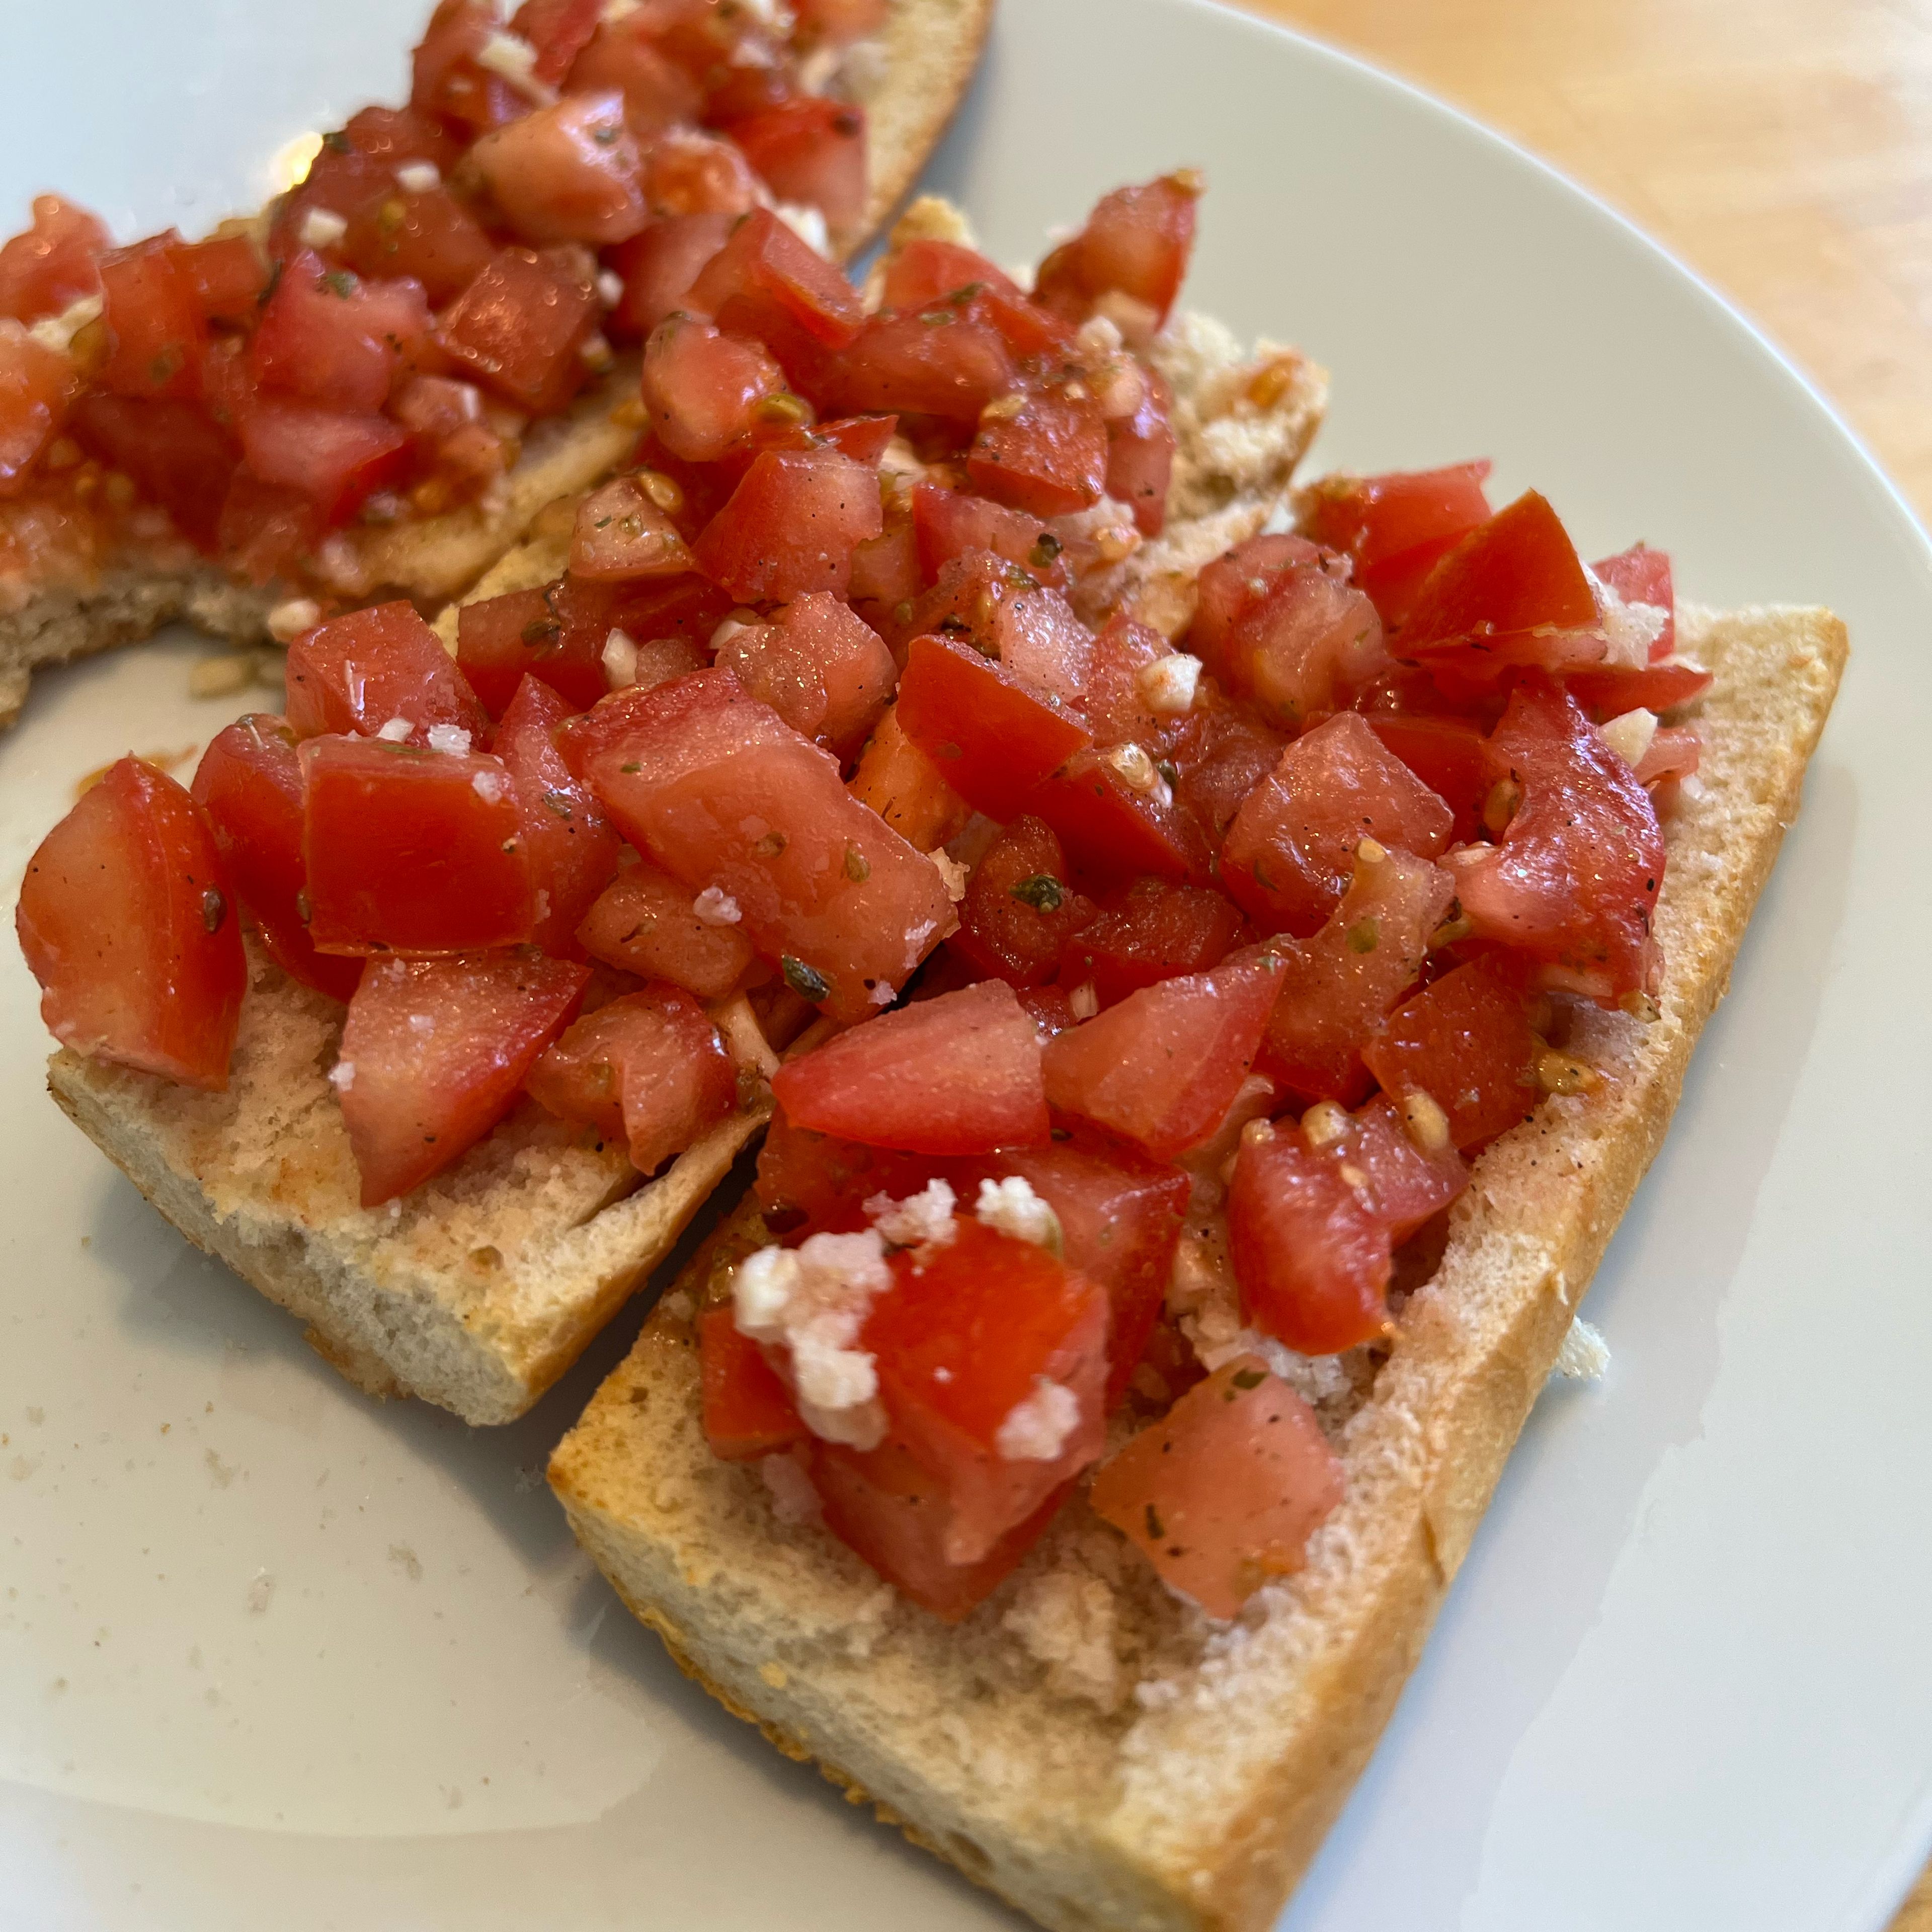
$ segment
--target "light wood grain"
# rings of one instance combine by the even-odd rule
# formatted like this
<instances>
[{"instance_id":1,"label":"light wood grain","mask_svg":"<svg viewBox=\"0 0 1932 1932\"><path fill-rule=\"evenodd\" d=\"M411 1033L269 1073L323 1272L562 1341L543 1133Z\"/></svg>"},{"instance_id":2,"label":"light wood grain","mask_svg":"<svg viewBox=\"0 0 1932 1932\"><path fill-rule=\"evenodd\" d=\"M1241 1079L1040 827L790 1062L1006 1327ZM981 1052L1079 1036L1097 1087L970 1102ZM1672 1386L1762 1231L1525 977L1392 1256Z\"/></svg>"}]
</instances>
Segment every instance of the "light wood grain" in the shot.
<instances>
[{"instance_id":1,"label":"light wood grain","mask_svg":"<svg viewBox=\"0 0 1932 1932\"><path fill-rule=\"evenodd\" d=\"M1932 8L1920 0L1242 0L1242 3L1360 54L1454 102L1552 162L1636 220L1751 316L1844 414L1926 521L1932 520ZM1894 1920L1891 1932L1932 1932L1932 1868Z\"/></svg>"}]
</instances>

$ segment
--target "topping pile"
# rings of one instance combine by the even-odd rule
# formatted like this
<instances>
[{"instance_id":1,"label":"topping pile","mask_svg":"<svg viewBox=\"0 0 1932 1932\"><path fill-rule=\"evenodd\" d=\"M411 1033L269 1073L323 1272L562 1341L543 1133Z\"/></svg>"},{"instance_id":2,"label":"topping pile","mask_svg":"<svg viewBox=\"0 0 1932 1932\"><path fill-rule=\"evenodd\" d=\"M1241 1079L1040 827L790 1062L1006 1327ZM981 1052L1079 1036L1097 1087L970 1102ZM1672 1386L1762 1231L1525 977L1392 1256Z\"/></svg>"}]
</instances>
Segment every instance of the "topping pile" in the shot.
<instances>
[{"instance_id":1,"label":"topping pile","mask_svg":"<svg viewBox=\"0 0 1932 1932\"><path fill-rule=\"evenodd\" d=\"M1093 1464L1092 1501L1174 1586L1220 1617L1289 1570L1340 1493L1340 1469L1308 1401L1322 1358L1387 1345L1394 1282L1420 1279L1474 1154L1551 1094L1584 1092L1603 1076L1565 1047L1581 1002L1650 1016L1661 966L1649 929L1665 861L1654 796L1695 770L1695 731L1658 723L1709 682L1675 656L1669 561L1642 548L1588 568L1540 496L1490 512L1483 465L1312 485L1291 529L1257 533L1209 566L1171 637L1122 604L1120 560L1162 525L1174 446L1168 392L1148 354L1186 265L1198 184L1179 176L1110 195L1025 292L960 242L928 236L898 250L866 303L769 211L746 214L650 334L640 382L649 424L632 470L580 501L564 577L461 610L454 658L406 605L332 618L294 643L286 716L244 718L214 740L188 793L130 760L86 794L32 862L19 926L52 1030L76 1050L218 1090L244 997L243 918L287 974L349 1005L334 1082L369 1204L418 1186L527 1096L653 1172L736 1106L774 1100L756 1191L772 1235L699 1318L705 1430L720 1457L751 1460L919 1604L961 1617L1009 1572Z\"/></svg>"},{"instance_id":2,"label":"topping pile","mask_svg":"<svg viewBox=\"0 0 1932 1932\"><path fill-rule=\"evenodd\" d=\"M676 304L740 217L776 207L819 246L855 239L868 194L863 109L826 92L854 44L882 23L886 0L801 0L786 39L746 0L527 0L506 27L493 0L441 0L415 57L409 105L365 109L323 140L304 181L256 223L232 224L192 244L172 231L117 249L96 218L50 195L36 200L32 229L0 247L0 577L31 584L60 562L85 569L128 542L188 544L254 581L307 582L322 600L368 593L353 544L328 536L350 522L380 526L496 495L532 420L554 415Z\"/></svg>"}]
</instances>

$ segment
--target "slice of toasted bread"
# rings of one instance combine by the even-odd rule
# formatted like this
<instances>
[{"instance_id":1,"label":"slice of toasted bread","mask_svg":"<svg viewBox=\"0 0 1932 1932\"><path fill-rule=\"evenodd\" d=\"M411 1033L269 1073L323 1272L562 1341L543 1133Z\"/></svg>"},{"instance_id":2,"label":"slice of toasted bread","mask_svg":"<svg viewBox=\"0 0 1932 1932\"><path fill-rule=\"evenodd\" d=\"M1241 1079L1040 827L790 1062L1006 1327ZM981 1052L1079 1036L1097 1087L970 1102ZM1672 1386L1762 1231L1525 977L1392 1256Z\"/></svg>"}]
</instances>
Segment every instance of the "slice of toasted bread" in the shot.
<instances>
[{"instance_id":1,"label":"slice of toasted bread","mask_svg":"<svg viewBox=\"0 0 1932 1932\"><path fill-rule=\"evenodd\" d=\"M1819 610L1681 614L1684 647L1714 669L1702 784L1668 824L1670 864L1656 919L1668 966L1656 1022L1604 1015L1574 1048L1605 1076L1594 1094L1552 1100L1481 1156L1437 1274L1408 1301L1388 1359L1321 1406L1347 1472L1346 1500L1312 1541L1304 1572L1261 1591L1237 1623L1216 1626L1167 1593L1124 1542L1076 1499L1015 1576L956 1628L913 1608L749 1466L715 1460L700 1428L692 1312L736 1253L764 1237L748 1208L718 1231L553 1457L550 1475L580 1541L680 1664L732 1708L972 1877L1052 1928L1264 1928L1307 1864L1377 1739L1614 1227L1662 1138L1695 1040L1724 990L1744 928L1790 821L1846 652L1843 626Z\"/></svg>"},{"instance_id":2,"label":"slice of toasted bread","mask_svg":"<svg viewBox=\"0 0 1932 1932\"><path fill-rule=\"evenodd\" d=\"M762 1106L746 1109L643 1187L618 1150L596 1148L528 1103L445 1174L410 1195L397 1212L362 1210L340 1114L325 1077L340 1036L340 1010L262 966L245 1003L229 1091L209 1096L62 1052L50 1061L50 1086L59 1104L184 1234L305 1321L320 1352L371 1394L417 1394L476 1423L508 1421L527 1408L659 1261L763 1120ZM1217 323L1182 317L1155 353L1180 398L1175 519L1168 535L1126 561L1138 588L1175 576L1204 543L1208 556L1254 529L1280 502L1321 418L1326 378L1292 351L1264 345L1250 358ZM479 590L486 593L548 580L562 569L568 537L543 526L499 561ZM1258 371L1287 371L1255 400Z\"/></svg>"},{"instance_id":3,"label":"slice of toasted bread","mask_svg":"<svg viewBox=\"0 0 1932 1932\"><path fill-rule=\"evenodd\" d=\"M337 568L343 596L356 602L403 596L433 608L460 595L524 536L536 514L554 499L587 488L622 462L638 440L634 422L613 420L613 412L634 394L637 363L626 358L566 413L534 425L502 490L491 501L382 529L346 532ZM150 551L64 572L56 580L26 586L0 581L0 729L18 718L34 670L147 638L166 623L182 618L239 644L266 641L269 611L292 594L285 585L247 585L169 539ZM885 27L849 79L868 110L868 202L862 221L833 237L837 259L846 261L874 235L904 195L964 94L990 25L994 0L892 0Z\"/></svg>"}]
</instances>

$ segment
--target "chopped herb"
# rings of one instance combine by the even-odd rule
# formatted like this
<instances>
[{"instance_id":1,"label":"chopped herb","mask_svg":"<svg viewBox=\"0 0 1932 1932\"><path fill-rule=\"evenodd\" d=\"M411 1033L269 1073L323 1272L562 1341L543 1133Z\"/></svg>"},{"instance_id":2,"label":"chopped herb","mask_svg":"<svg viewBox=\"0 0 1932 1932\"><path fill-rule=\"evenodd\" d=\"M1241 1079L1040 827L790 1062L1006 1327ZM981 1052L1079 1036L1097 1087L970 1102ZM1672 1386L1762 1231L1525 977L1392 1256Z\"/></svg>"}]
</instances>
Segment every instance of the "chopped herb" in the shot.
<instances>
[{"instance_id":1,"label":"chopped herb","mask_svg":"<svg viewBox=\"0 0 1932 1932\"><path fill-rule=\"evenodd\" d=\"M782 854L789 842L785 835L775 830L766 833L757 842L754 849L759 855L772 857Z\"/></svg>"},{"instance_id":2,"label":"chopped herb","mask_svg":"<svg viewBox=\"0 0 1932 1932\"><path fill-rule=\"evenodd\" d=\"M921 312L917 319L926 326L937 326L952 324L958 319L955 313L947 308L938 308Z\"/></svg>"},{"instance_id":3,"label":"chopped herb","mask_svg":"<svg viewBox=\"0 0 1932 1932\"><path fill-rule=\"evenodd\" d=\"M556 619L534 619L524 626L520 634L524 644L534 650L544 650L556 647L560 642L562 627Z\"/></svg>"},{"instance_id":4,"label":"chopped herb","mask_svg":"<svg viewBox=\"0 0 1932 1932\"><path fill-rule=\"evenodd\" d=\"M1055 1125L1049 1129L1050 1138L1055 1142L1066 1142L1072 1138L1071 1130Z\"/></svg>"},{"instance_id":5,"label":"chopped herb","mask_svg":"<svg viewBox=\"0 0 1932 1932\"><path fill-rule=\"evenodd\" d=\"M298 918L305 925L308 923L311 917L311 906L308 894L304 888L298 890L296 902Z\"/></svg>"},{"instance_id":6,"label":"chopped herb","mask_svg":"<svg viewBox=\"0 0 1932 1932\"><path fill-rule=\"evenodd\" d=\"M1161 778L1171 787L1178 784L1180 776L1177 767L1172 760L1164 759L1157 762L1156 768Z\"/></svg>"},{"instance_id":7,"label":"chopped herb","mask_svg":"<svg viewBox=\"0 0 1932 1932\"><path fill-rule=\"evenodd\" d=\"M828 982L816 970L794 956L782 955L782 970L787 984L802 998L816 1004L828 998L830 990Z\"/></svg>"},{"instance_id":8,"label":"chopped herb","mask_svg":"<svg viewBox=\"0 0 1932 1932\"><path fill-rule=\"evenodd\" d=\"M858 116L850 113L842 113L835 117L832 123L833 132L844 138L856 138L862 130L863 123Z\"/></svg>"},{"instance_id":9,"label":"chopped herb","mask_svg":"<svg viewBox=\"0 0 1932 1932\"><path fill-rule=\"evenodd\" d=\"M862 883L869 878L871 868L868 860L854 847L848 845L844 855L844 870L848 878L856 883Z\"/></svg>"},{"instance_id":10,"label":"chopped herb","mask_svg":"<svg viewBox=\"0 0 1932 1932\"><path fill-rule=\"evenodd\" d=\"M950 305L963 307L969 304L983 292L985 284L982 282L976 281L962 286L944 298Z\"/></svg>"},{"instance_id":11,"label":"chopped herb","mask_svg":"<svg viewBox=\"0 0 1932 1932\"><path fill-rule=\"evenodd\" d=\"M1028 554L1028 562L1036 568L1043 569L1050 568L1058 560L1064 548L1061 541L1053 532L1042 530Z\"/></svg>"},{"instance_id":12,"label":"chopped herb","mask_svg":"<svg viewBox=\"0 0 1932 1932\"><path fill-rule=\"evenodd\" d=\"M633 760L626 762L620 768L621 772L626 775L637 774L641 769L640 761Z\"/></svg>"},{"instance_id":13,"label":"chopped herb","mask_svg":"<svg viewBox=\"0 0 1932 1932\"><path fill-rule=\"evenodd\" d=\"M321 137L322 146L335 153L345 154L352 152L352 145L345 132L336 130L323 134Z\"/></svg>"},{"instance_id":14,"label":"chopped herb","mask_svg":"<svg viewBox=\"0 0 1932 1932\"><path fill-rule=\"evenodd\" d=\"M1065 901L1065 890L1060 881L1052 875L1038 874L1020 880L1010 888L1011 896L1043 914L1059 910Z\"/></svg>"},{"instance_id":15,"label":"chopped herb","mask_svg":"<svg viewBox=\"0 0 1932 1932\"><path fill-rule=\"evenodd\" d=\"M218 932L225 920L227 908L226 896L218 889L210 887L203 893L202 904L203 926L210 934Z\"/></svg>"},{"instance_id":16,"label":"chopped herb","mask_svg":"<svg viewBox=\"0 0 1932 1932\"><path fill-rule=\"evenodd\" d=\"M568 794L558 790L549 790L542 794L542 802L556 816L566 821L571 820L574 815L572 801Z\"/></svg>"},{"instance_id":17,"label":"chopped herb","mask_svg":"<svg viewBox=\"0 0 1932 1932\"><path fill-rule=\"evenodd\" d=\"M1154 1504L1150 1502L1145 1505L1144 1513L1146 1525L1149 1535L1156 1540L1164 1538L1166 1533L1165 1528Z\"/></svg>"},{"instance_id":18,"label":"chopped herb","mask_svg":"<svg viewBox=\"0 0 1932 1932\"><path fill-rule=\"evenodd\" d=\"M1346 934L1347 943L1352 952L1364 956L1375 950L1379 942L1378 921L1370 916L1358 921L1348 929Z\"/></svg>"},{"instance_id":19,"label":"chopped herb","mask_svg":"<svg viewBox=\"0 0 1932 1932\"><path fill-rule=\"evenodd\" d=\"M614 145L619 138L620 130L614 125L607 124L598 127L593 130L592 139L598 146L609 146Z\"/></svg>"},{"instance_id":20,"label":"chopped herb","mask_svg":"<svg viewBox=\"0 0 1932 1932\"><path fill-rule=\"evenodd\" d=\"M1234 1388L1244 1390L1251 1390L1259 1386L1265 1378L1265 1372L1259 1369L1246 1368L1238 1370L1231 1379Z\"/></svg>"},{"instance_id":21,"label":"chopped herb","mask_svg":"<svg viewBox=\"0 0 1932 1932\"><path fill-rule=\"evenodd\" d=\"M326 272L320 278L322 286L329 293L346 300L355 292L358 286L355 276L345 269Z\"/></svg>"},{"instance_id":22,"label":"chopped herb","mask_svg":"<svg viewBox=\"0 0 1932 1932\"><path fill-rule=\"evenodd\" d=\"M895 607L893 614L894 621L902 625L910 621L913 614L914 606L912 600L904 600Z\"/></svg>"}]
</instances>

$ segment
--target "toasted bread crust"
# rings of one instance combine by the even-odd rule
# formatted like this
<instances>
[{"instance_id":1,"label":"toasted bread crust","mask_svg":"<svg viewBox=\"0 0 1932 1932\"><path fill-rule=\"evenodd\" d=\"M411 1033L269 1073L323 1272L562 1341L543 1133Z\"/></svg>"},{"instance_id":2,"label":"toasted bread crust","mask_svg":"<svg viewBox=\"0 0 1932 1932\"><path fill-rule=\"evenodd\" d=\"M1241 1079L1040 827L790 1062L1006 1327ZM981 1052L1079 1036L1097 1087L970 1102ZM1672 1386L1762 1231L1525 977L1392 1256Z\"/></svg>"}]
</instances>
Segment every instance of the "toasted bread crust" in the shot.
<instances>
[{"instance_id":1,"label":"toasted bread crust","mask_svg":"<svg viewBox=\"0 0 1932 1932\"><path fill-rule=\"evenodd\" d=\"M1013 1636L1015 1606L1055 1576L1093 1582L1107 1534L1077 1502L1012 1580L955 1630L896 1600L879 1609L862 1565L818 1528L781 1520L755 1472L710 1459L697 1413L695 1347L688 1316L720 1264L762 1232L750 1211L720 1231L552 1458L551 1480L584 1545L692 1674L793 1752L807 1750L838 1782L873 1793L914 1838L1049 1927L1264 1928L1305 1868L1379 1735L1616 1222L1660 1142L1697 1036L1725 988L1738 942L1787 826L1846 654L1843 626L1820 610L1681 615L1684 646L1714 668L1702 794L1685 800L1667 828L1672 860L1657 917L1668 962L1660 1018L1648 1028L1605 1015L1586 1044L1606 1080L1593 1095L1551 1102L1482 1156L1436 1276L1411 1300L1364 1405L1338 1432L1350 1486L1299 1576L1262 1592L1241 1623L1218 1635L1126 1568L1110 1586L1122 1612L1164 1624L1138 1655L1141 1709L1072 1702ZM850 1655L848 1632L864 1627L865 1655Z\"/></svg>"}]
</instances>

